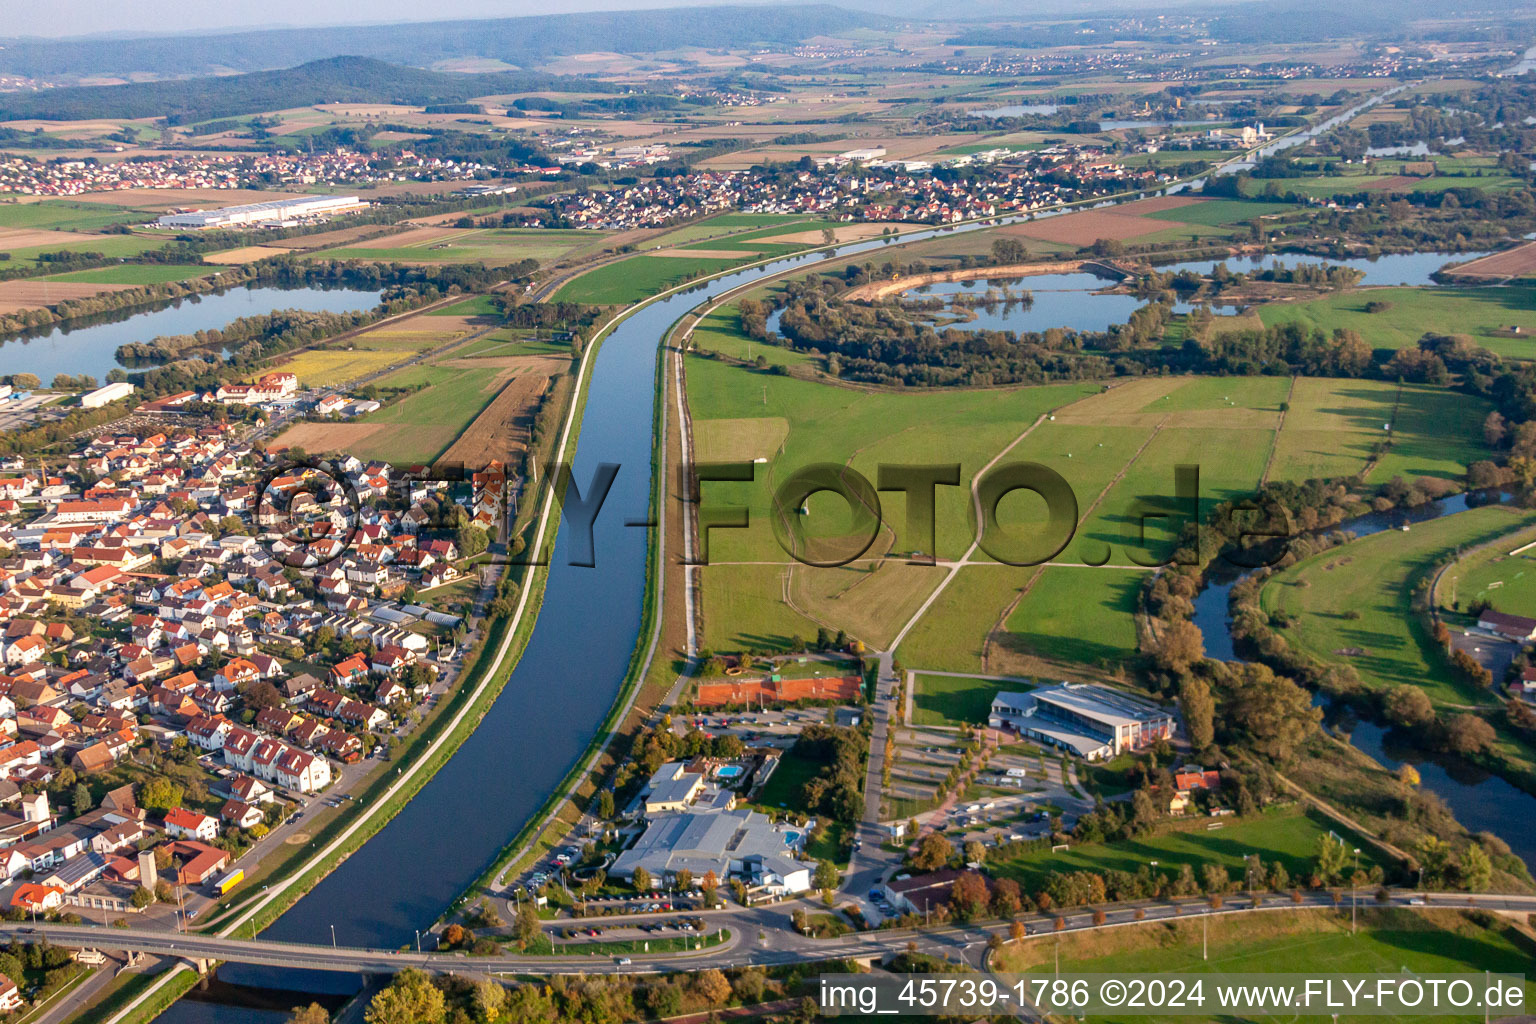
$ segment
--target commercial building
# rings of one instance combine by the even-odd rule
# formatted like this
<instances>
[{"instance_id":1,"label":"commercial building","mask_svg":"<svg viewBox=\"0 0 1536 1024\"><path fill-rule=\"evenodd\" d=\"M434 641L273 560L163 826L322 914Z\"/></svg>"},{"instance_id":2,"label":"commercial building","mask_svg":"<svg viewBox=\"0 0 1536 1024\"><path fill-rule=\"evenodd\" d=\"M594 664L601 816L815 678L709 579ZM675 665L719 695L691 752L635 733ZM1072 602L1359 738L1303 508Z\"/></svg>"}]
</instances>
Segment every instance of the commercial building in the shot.
<instances>
[{"instance_id":1,"label":"commercial building","mask_svg":"<svg viewBox=\"0 0 1536 1024\"><path fill-rule=\"evenodd\" d=\"M134 384L120 381L108 384L84 395L81 399L81 405L85 408L99 408L105 405L129 396L134 390Z\"/></svg>"},{"instance_id":2,"label":"commercial building","mask_svg":"<svg viewBox=\"0 0 1536 1024\"><path fill-rule=\"evenodd\" d=\"M258 203L226 207L214 210L198 210L170 213L159 217L156 222L158 227L202 229L253 226L285 226L329 218L341 214L359 211L368 205L355 196L336 196L310 195Z\"/></svg>"},{"instance_id":3,"label":"commercial building","mask_svg":"<svg viewBox=\"0 0 1536 1024\"><path fill-rule=\"evenodd\" d=\"M712 871L719 880L734 876L775 896L805 892L811 887L811 864L801 862L795 854L804 830L781 830L762 814L745 809L711 813L662 814L651 821L635 844L616 858L610 874L623 878L633 878L636 868L643 868L658 884L672 880L680 871L689 870L697 881Z\"/></svg>"},{"instance_id":4,"label":"commercial building","mask_svg":"<svg viewBox=\"0 0 1536 1024\"><path fill-rule=\"evenodd\" d=\"M1091 760L1109 759L1127 750L1141 749L1174 734L1177 717L1170 711L1102 685L1064 683L1023 693L1002 691L995 696L987 721L992 728L1009 729L1020 735Z\"/></svg>"}]
</instances>

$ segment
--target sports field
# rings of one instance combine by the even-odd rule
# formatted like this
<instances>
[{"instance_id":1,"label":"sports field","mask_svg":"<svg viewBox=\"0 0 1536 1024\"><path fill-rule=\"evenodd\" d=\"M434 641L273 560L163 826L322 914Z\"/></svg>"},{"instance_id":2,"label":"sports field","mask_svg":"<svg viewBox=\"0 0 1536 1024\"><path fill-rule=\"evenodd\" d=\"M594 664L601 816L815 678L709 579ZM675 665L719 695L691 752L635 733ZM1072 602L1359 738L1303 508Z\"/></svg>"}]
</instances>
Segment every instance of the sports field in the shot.
<instances>
[{"instance_id":1,"label":"sports field","mask_svg":"<svg viewBox=\"0 0 1536 1024\"><path fill-rule=\"evenodd\" d=\"M1321 837L1340 827L1319 813L1289 807L1269 810L1245 818L1217 820L1218 827L1209 829L1210 819L1194 818L1130 840L1078 844L1065 851L1044 851L1007 859L988 857L988 870L996 877L1015 878L1026 892L1037 892L1051 873L1083 870L1101 872L1116 870L1134 873L1154 859L1165 874L1176 874L1182 864L1189 863L1199 877L1204 864L1216 864L1227 868L1234 878L1241 878L1245 855L1258 854L1265 864L1282 863L1292 878L1303 879L1310 874ZM1362 842L1361 869L1373 863L1368 847Z\"/></svg>"},{"instance_id":2,"label":"sports field","mask_svg":"<svg viewBox=\"0 0 1536 1024\"><path fill-rule=\"evenodd\" d=\"M1405 683L1419 687L1437 704L1486 703L1492 695L1452 680L1411 608L1412 590L1418 580L1460 548L1481 544L1536 520L1531 514L1504 505L1471 510L1413 526L1409 532L1387 531L1314 555L1272 577L1261 592L1261 606L1269 613L1283 612L1291 617L1291 624L1280 633L1294 649L1321 662L1352 665L1369 689L1384 689Z\"/></svg>"},{"instance_id":3,"label":"sports field","mask_svg":"<svg viewBox=\"0 0 1536 1024\"><path fill-rule=\"evenodd\" d=\"M1101 973L1113 976L1230 973L1372 974L1381 976L1495 972L1527 975L1536 944L1504 920L1483 927L1454 910L1381 909L1365 902L1360 909L1358 931L1352 934L1349 907L1340 912L1279 910L1253 914L1217 916L1203 923L1193 915L1185 920L1037 938L1005 946L993 964L999 972L1053 971L1059 953L1061 969L1073 973ZM1193 1018L1095 1014L1095 1022L1189 1021ZM1394 1017L1406 1023L1478 1019L1477 1013L1459 1017ZM1526 981L1526 1004L1536 993L1536 986ZM1237 1021L1238 1017L1210 1015L1209 1019ZM1271 905L1285 897L1271 895Z\"/></svg>"},{"instance_id":4,"label":"sports field","mask_svg":"<svg viewBox=\"0 0 1536 1024\"><path fill-rule=\"evenodd\" d=\"M1495 609L1506 613L1536 617L1536 550L1515 552L1536 540L1536 527L1514 530L1483 549L1468 554L1447 570L1440 579L1437 594L1441 607L1453 612L1467 612L1474 603L1487 602Z\"/></svg>"},{"instance_id":5,"label":"sports field","mask_svg":"<svg viewBox=\"0 0 1536 1024\"><path fill-rule=\"evenodd\" d=\"M1469 335L1476 344L1507 358L1536 359L1536 285L1512 285L1503 287L1452 288L1448 287L1393 287L1352 290L1305 302L1263 304L1256 311L1266 326L1292 322L1330 334L1337 328L1353 329L1377 350L1394 350L1414 346L1425 333ZM1365 311L1367 303L1387 303L1387 308L1375 313ZM1524 337L1509 336L1506 328L1520 326Z\"/></svg>"}]
</instances>

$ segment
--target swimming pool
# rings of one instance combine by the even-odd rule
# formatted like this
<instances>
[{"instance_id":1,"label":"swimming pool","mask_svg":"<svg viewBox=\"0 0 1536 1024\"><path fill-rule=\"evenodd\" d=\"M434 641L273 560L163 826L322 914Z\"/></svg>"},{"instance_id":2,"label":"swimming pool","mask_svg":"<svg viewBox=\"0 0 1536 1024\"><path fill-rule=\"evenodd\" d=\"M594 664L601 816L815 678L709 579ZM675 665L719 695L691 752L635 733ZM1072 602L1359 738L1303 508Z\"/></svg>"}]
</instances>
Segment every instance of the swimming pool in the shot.
<instances>
[{"instance_id":1,"label":"swimming pool","mask_svg":"<svg viewBox=\"0 0 1536 1024\"><path fill-rule=\"evenodd\" d=\"M791 830L787 830L782 833L786 847L797 847L799 843L802 833L798 831Z\"/></svg>"},{"instance_id":2,"label":"swimming pool","mask_svg":"<svg viewBox=\"0 0 1536 1024\"><path fill-rule=\"evenodd\" d=\"M723 779L733 779L742 775L744 771L744 767L737 765L725 765L720 767L716 771L716 777Z\"/></svg>"}]
</instances>

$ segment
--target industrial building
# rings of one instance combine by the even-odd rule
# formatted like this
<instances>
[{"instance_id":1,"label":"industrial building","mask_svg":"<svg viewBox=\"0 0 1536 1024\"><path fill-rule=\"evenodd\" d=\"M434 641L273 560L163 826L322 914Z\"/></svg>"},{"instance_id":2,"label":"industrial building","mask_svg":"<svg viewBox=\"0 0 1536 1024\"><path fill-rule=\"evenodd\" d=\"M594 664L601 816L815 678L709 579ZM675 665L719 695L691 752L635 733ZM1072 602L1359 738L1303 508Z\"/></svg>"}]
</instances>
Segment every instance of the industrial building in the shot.
<instances>
[{"instance_id":1,"label":"industrial building","mask_svg":"<svg viewBox=\"0 0 1536 1024\"><path fill-rule=\"evenodd\" d=\"M1103 685L1065 683L1024 693L1002 691L995 696L988 718L989 727L1012 730L1020 735L1090 760L1108 759L1128 750L1141 749L1159 740L1172 737L1178 721L1172 712Z\"/></svg>"},{"instance_id":2,"label":"industrial building","mask_svg":"<svg viewBox=\"0 0 1536 1024\"><path fill-rule=\"evenodd\" d=\"M198 210L169 213L157 218L156 225L160 227L201 229L243 227L282 227L329 219L337 215L360 211L369 205L355 196L306 195L285 199L206 210Z\"/></svg>"},{"instance_id":3,"label":"industrial building","mask_svg":"<svg viewBox=\"0 0 1536 1024\"><path fill-rule=\"evenodd\" d=\"M119 381L111 383L90 392L81 397L81 406L90 409L99 408L114 401L128 397L134 390L134 384Z\"/></svg>"}]
</instances>

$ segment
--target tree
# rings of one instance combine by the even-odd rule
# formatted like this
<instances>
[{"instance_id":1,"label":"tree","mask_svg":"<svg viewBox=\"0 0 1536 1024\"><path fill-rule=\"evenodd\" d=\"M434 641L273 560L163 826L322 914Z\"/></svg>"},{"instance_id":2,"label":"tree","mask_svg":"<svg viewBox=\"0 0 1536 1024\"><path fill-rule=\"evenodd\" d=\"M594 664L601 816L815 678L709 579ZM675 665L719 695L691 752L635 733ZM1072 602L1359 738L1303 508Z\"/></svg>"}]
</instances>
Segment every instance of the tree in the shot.
<instances>
[{"instance_id":1,"label":"tree","mask_svg":"<svg viewBox=\"0 0 1536 1024\"><path fill-rule=\"evenodd\" d=\"M507 989L497 981L487 978L479 981L475 986L471 1002L474 1019L485 1024L490 1024L500 1017L506 1005L508 996Z\"/></svg>"},{"instance_id":2,"label":"tree","mask_svg":"<svg viewBox=\"0 0 1536 1024\"><path fill-rule=\"evenodd\" d=\"M834 863L829 860L819 860L814 873L813 884L816 888L824 890L835 890L840 882L840 873Z\"/></svg>"},{"instance_id":3,"label":"tree","mask_svg":"<svg viewBox=\"0 0 1536 1024\"><path fill-rule=\"evenodd\" d=\"M520 950L526 949L531 942L539 936L541 931L538 913L531 900L520 902L513 923L513 936Z\"/></svg>"},{"instance_id":4,"label":"tree","mask_svg":"<svg viewBox=\"0 0 1536 1024\"><path fill-rule=\"evenodd\" d=\"M1003 878L997 880L993 885L992 908L995 914L1000 917L1007 917L1017 913L1022 909L1022 897L1019 884L1013 879Z\"/></svg>"},{"instance_id":5,"label":"tree","mask_svg":"<svg viewBox=\"0 0 1536 1024\"><path fill-rule=\"evenodd\" d=\"M1180 703L1192 751L1203 751L1214 742L1214 721L1215 705L1208 683L1196 677L1185 677L1180 688Z\"/></svg>"},{"instance_id":6,"label":"tree","mask_svg":"<svg viewBox=\"0 0 1536 1024\"><path fill-rule=\"evenodd\" d=\"M1317 727L1323 712L1312 705L1311 695L1289 679L1275 674L1263 664L1234 665L1223 663L1221 668L1231 682L1222 693L1222 720L1224 727L1233 731L1258 753L1280 762L1286 762Z\"/></svg>"},{"instance_id":7,"label":"tree","mask_svg":"<svg viewBox=\"0 0 1536 1024\"><path fill-rule=\"evenodd\" d=\"M1383 710L1391 724L1409 728L1419 728L1434 720L1435 714L1431 701L1419 687L1404 684L1393 687L1384 700Z\"/></svg>"},{"instance_id":8,"label":"tree","mask_svg":"<svg viewBox=\"0 0 1536 1024\"><path fill-rule=\"evenodd\" d=\"M308 1006L294 1007L288 1020L287 1024L329 1024L331 1014L321 1005L313 1001Z\"/></svg>"},{"instance_id":9,"label":"tree","mask_svg":"<svg viewBox=\"0 0 1536 1024\"><path fill-rule=\"evenodd\" d=\"M674 876L674 889L681 891L686 891L691 889L693 884L693 876L691 870L685 868L677 871Z\"/></svg>"},{"instance_id":10,"label":"tree","mask_svg":"<svg viewBox=\"0 0 1536 1024\"><path fill-rule=\"evenodd\" d=\"M986 859L986 846L979 840L973 839L964 843L963 852L965 861L969 864L977 864L984 863Z\"/></svg>"},{"instance_id":11,"label":"tree","mask_svg":"<svg viewBox=\"0 0 1536 1024\"><path fill-rule=\"evenodd\" d=\"M597 810L598 817L605 821L613 818L615 811L614 797L612 791L605 789L599 794Z\"/></svg>"},{"instance_id":12,"label":"tree","mask_svg":"<svg viewBox=\"0 0 1536 1024\"><path fill-rule=\"evenodd\" d=\"M1460 869L1462 885L1468 892L1485 892L1490 888L1492 877L1492 866L1490 858L1482 846L1474 842L1468 848L1461 858Z\"/></svg>"},{"instance_id":13,"label":"tree","mask_svg":"<svg viewBox=\"0 0 1536 1024\"><path fill-rule=\"evenodd\" d=\"M636 867L633 873L632 882L635 891L644 892L651 890L652 886L652 881L648 871L642 867Z\"/></svg>"},{"instance_id":14,"label":"tree","mask_svg":"<svg viewBox=\"0 0 1536 1024\"><path fill-rule=\"evenodd\" d=\"M1451 718L1446 727L1446 737L1448 749L1458 754L1467 755L1479 753L1491 747L1496 740L1496 734L1492 726L1486 721L1474 714L1460 714Z\"/></svg>"},{"instance_id":15,"label":"tree","mask_svg":"<svg viewBox=\"0 0 1536 1024\"><path fill-rule=\"evenodd\" d=\"M1222 894L1230 887L1231 881L1226 868L1218 864L1205 864L1202 870L1203 888L1209 894Z\"/></svg>"},{"instance_id":16,"label":"tree","mask_svg":"<svg viewBox=\"0 0 1536 1024\"><path fill-rule=\"evenodd\" d=\"M74 788L72 799L73 810L76 815L83 815L92 808L93 802L89 788L83 783L79 783Z\"/></svg>"},{"instance_id":17,"label":"tree","mask_svg":"<svg viewBox=\"0 0 1536 1024\"><path fill-rule=\"evenodd\" d=\"M1397 777L1400 782L1409 787L1416 788L1421 784L1420 772L1411 764L1406 762L1399 766L1397 773Z\"/></svg>"},{"instance_id":18,"label":"tree","mask_svg":"<svg viewBox=\"0 0 1536 1024\"><path fill-rule=\"evenodd\" d=\"M980 913L988 904L989 892L986 880L978 871L965 871L957 877L951 889L950 903L957 915L963 919L971 919Z\"/></svg>"},{"instance_id":19,"label":"tree","mask_svg":"<svg viewBox=\"0 0 1536 1024\"><path fill-rule=\"evenodd\" d=\"M715 902L716 894L719 883L715 873L712 869L707 871L700 884L706 905L711 905Z\"/></svg>"},{"instance_id":20,"label":"tree","mask_svg":"<svg viewBox=\"0 0 1536 1024\"><path fill-rule=\"evenodd\" d=\"M1025 245L1016 238L1002 237L995 240L992 245L992 255L995 262L1000 265L1005 265L1021 263L1027 258L1027 250Z\"/></svg>"},{"instance_id":21,"label":"tree","mask_svg":"<svg viewBox=\"0 0 1536 1024\"><path fill-rule=\"evenodd\" d=\"M1161 668L1179 675L1185 674L1193 664L1204 657L1203 636L1192 621L1180 618L1165 624L1159 637L1152 641L1151 652L1155 661Z\"/></svg>"},{"instance_id":22,"label":"tree","mask_svg":"<svg viewBox=\"0 0 1536 1024\"><path fill-rule=\"evenodd\" d=\"M181 806L184 793L183 788L164 776L156 776L141 784L138 799L139 805L145 809L163 814L170 810Z\"/></svg>"},{"instance_id":23,"label":"tree","mask_svg":"<svg viewBox=\"0 0 1536 1024\"><path fill-rule=\"evenodd\" d=\"M366 1024L442 1024L446 1017L446 1003L442 992L433 985L425 974L414 969L406 969L397 974L393 982L374 996L364 1016Z\"/></svg>"},{"instance_id":24,"label":"tree","mask_svg":"<svg viewBox=\"0 0 1536 1024\"><path fill-rule=\"evenodd\" d=\"M732 995L732 985L719 969L708 969L695 976L695 988L701 998L711 1006L724 1004Z\"/></svg>"},{"instance_id":25,"label":"tree","mask_svg":"<svg viewBox=\"0 0 1536 1024\"><path fill-rule=\"evenodd\" d=\"M929 833L920 841L917 852L913 855L911 863L914 869L925 872L937 870L948 863L954 851L953 844L945 837L937 833Z\"/></svg>"},{"instance_id":26,"label":"tree","mask_svg":"<svg viewBox=\"0 0 1536 1024\"><path fill-rule=\"evenodd\" d=\"M1334 884L1342 875L1349 858L1349 852L1343 840L1330 832L1319 837L1315 865L1316 872L1325 884Z\"/></svg>"},{"instance_id":27,"label":"tree","mask_svg":"<svg viewBox=\"0 0 1536 1024\"><path fill-rule=\"evenodd\" d=\"M141 910L153 903L155 900L155 895L147 888L140 886L135 889L130 898L130 902L133 907Z\"/></svg>"}]
</instances>

